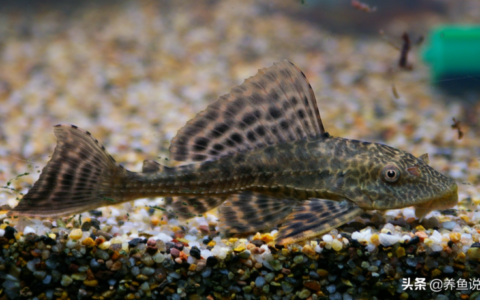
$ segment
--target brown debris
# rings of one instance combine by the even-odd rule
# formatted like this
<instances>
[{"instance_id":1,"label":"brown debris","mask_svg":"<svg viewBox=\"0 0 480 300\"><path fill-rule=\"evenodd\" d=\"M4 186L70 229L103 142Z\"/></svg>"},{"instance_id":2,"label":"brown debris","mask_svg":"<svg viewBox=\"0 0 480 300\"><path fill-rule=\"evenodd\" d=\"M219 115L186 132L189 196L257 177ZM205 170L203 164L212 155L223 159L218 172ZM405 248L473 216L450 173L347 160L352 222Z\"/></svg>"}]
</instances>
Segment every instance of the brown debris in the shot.
<instances>
[{"instance_id":1,"label":"brown debris","mask_svg":"<svg viewBox=\"0 0 480 300\"><path fill-rule=\"evenodd\" d=\"M400 96L397 90L395 85L393 83L392 85L392 92L395 98L395 99L399 99L400 97Z\"/></svg>"},{"instance_id":2,"label":"brown debris","mask_svg":"<svg viewBox=\"0 0 480 300\"><path fill-rule=\"evenodd\" d=\"M403 43L400 54L399 63L398 62L399 67L409 70L412 70L413 68L412 64L408 63L408 54L411 48L411 41L409 35L405 32L402 36Z\"/></svg>"},{"instance_id":3,"label":"brown debris","mask_svg":"<svg viewBox=\"0 0 480 300\"><path fill-rule=\"evenodd\" d=\"M458 140L461 140L463 138L464 134L461 127L461 121L457 120L453 117L452 119L454 123L454 124L451 125L452 130L453 129L457 129L458 133Z\"/></svg>"},{"instance_id":4,"label":"brown debris","mask_svg":"<svg viewBox=\"0 0 480 300\"><path fill-rule=\"evenodd\" d=\"M351 2L351 6L358 10L369 13L375 12L377 9L376 7L372 7L369 5L361 2L357 0L352 0Z\"/></svg>"}]
</instances>

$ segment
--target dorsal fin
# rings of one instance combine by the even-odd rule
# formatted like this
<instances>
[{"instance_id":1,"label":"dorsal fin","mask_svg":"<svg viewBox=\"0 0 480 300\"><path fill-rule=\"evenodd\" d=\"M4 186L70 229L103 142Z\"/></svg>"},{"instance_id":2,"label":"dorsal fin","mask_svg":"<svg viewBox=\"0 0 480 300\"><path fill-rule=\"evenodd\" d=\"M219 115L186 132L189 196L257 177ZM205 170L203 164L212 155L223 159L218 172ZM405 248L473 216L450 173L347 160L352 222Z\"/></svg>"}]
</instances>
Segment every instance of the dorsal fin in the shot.
<instances>
[{"instance_id":1,"label":"dorsal fin","mask_svg":"<svg viewBox=\"0 0 480 300\"><path fill-rule=\"evenodd\" d=\"M214 160L224 156L286 142L291 142L303 139L317 137L325 133L313 91L304 74L290 62L284 61L265 69L260 70L256 75L246 80L243 84L232 89L230 93L221 97L190 121L180 130L172 141L170 148L171 158L177 161L199 161Z\"/></svg>"},{"instance_id":2,"label":"dorsal fin","mask_svg":"<svg viewBox=\"0 0 480 300\"><path fill-rule=\"evenodd\" d=\"M429 165L429 157L428 153L426 153L424 154L419 157L418 158L418 159L423 161L425 164Z\"/></svg>"}]
</instances>

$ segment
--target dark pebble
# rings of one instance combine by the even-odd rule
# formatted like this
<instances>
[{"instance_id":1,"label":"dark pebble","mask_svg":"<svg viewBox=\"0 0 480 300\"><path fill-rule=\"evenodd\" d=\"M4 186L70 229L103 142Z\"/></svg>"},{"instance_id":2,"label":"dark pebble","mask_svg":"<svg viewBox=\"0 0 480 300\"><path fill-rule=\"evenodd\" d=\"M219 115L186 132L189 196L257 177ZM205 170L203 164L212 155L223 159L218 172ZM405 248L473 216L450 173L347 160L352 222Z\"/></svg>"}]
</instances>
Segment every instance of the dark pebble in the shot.
<instances>
[{"instance_id":1,"label":"dark pebble","mask_svg":"<svg viewBox=\"0 0 480 300\"><path fill-rule=\"evenodd\" d=\"M228 277L229 271L226 269L219 269L218 271L220 274L227 275Z\"/></svg>"},{"instance_id":2,"label":"dark pebble","mask_svg":"<svg viewBox=\"0 0 480 300\"><path fill-rule=\"evenodd\" d=\"M62 275L59 271L55 270L52 270L51 275L52 273L52 278L54 282L58 282L61 279Z\"/></svg>"},{"instance_id":3,"label":"dark pebble","mask_svg":"<svg viewBox=\"0 0 480 300\"><path fill-rule=\"evenodd\" d=\"M40 239L45 245L50 245L52 246L57 244L56 240L53 239L49 237L45 236L41 236Z\"/></svg>"},{"instance_id":4,"label":"dark pebble","mask_svg":"<svg viewBox=\"0 0 480 300\"><path fill-rule=\"evenodd\" d=\"M100 223L97 219L93 218L90 221L91 226L92 226L98 230L100 229ZM100 213L101 215L101 212Z\"/></svg>"},{"instance_id":5,"label":"dark pebble","mask_svg":"<svg viewBox=\"0 0 480 300\"><path fill-rule=\"evenodd\" d=\"M179 242L178 242L174 244L174 247L179 250L181 251L185 248L184 247L183 243Z\"/></svg>"},{"instance_id":6,"label":"dark pebble","mask_svg":"<svg viewBox=\"0 0 480 300\"><path fill-rule=\"evenodd\" d=\"M111 234L101 230L97 230L96 234L98 235L96 236L103 236L107 241L111 239L113 236Z\"/></svg>"},{"instance_id":7,"label":"dark pebble","mask_svg":"<svg viewBox=\"0 0 480 300\"><path fill-rule=\"evenodd\" d=\"M253 240L252 239L251 244L253 244L258 247L260 247L265 243L261 240Z\"/></svg>"},{"instance_id":8,"label":"dark pebble","mask_svg":"<svg viewBox=\"0 0 480 300\"><path fill-rule=\"evenodd\" d=\"M158 248L155 246L147 246L146 252L151 255L152 255L152 256L158 252Z\"/></svg>"},{"instance_id":9,"label":"dark pebble","mask_svg":"<svg viewBox=\"0 0 480 300\"><path fill-rule=\"evenodd\" d=\"M310 271L309 274L310 278L314 279L318 279L321 277L314 271Z\"/></svg>"},{"instance_id":10,"label":"dark pebble","mask_svg":"<svg viewBox=\"0 0 480 300\"><path fill-rule=\"evenodd\" d=\"M73 264L70 264L68 268L69 272L74 273L76 273L78 270L79 266L75 264L71 263Z\"/></svg>"},{"instance_id":11,"label":"dark pebble","mask_svg":"<svg viewBox=\"0 0 480 300\"><path fill-rule=\"evenodd\" d=\"M95 278L99 280L105 281L109 279L111 279L114 274L114 272L107 270L101 270L95 273Z\"/></svg>"},{"instance_id":12,"label":"dark pebble","mask_svg":"<svg viewBox=\"0 0 480 300\"><path fill-rule=\"evenodd\" d=\"M104 214L100 211L98 210L90 210L89 213L94 216L96 217L100 217Z\"/></svg>"},{"instance_id":13,"label":"dark pebble","mask_svg":"<svg viewBox=\"0 0 480 300\"><path fill-rule=\"evenodd\" d=\"M167 258L162 262L162 266L166 269L173 269L174 265L175 265L174 261L168 258Z\"/></svg>"},{"instance_id":14,"label":"dark pebble","mask_svg":"<svg viewBox=\"0 0 480 300\"><path fill-rule=\"evenodd\" d=\"M14 235L16 231L17 230L10 226L7 226L5 229L4 237L8 239L8 240L13 239L15 239L15 236Z\"/></svg>"},{"instance_id":15,"label":"dark pebble","mask_svg":"<svg viewBox=\"0 0 480 300\"><path fill-rule=\"evenodd\" d=\"M295 285L297 282L297 280L291 277L285 277L285 281L291 284Z\"/></svg>"},{"instance_id":16,"label":"dark pebble","mask_svg":"<svg viewBox=\"0 0 480 300\"><path fill-rule=\"evenodd\" d=\"M168 242L166 244L165 242L166 249L166 253L168 254L170 253L170 249L175 247L174 243Z\"/></svg>"},{"instance_id":17,"label":"dark pebble","mask_svg":"<svg viewBox=\"0 0 480 300\"><path fill-rule=\"evenodd\" d=\"M236 256L232 256L229 262L234 263L238 262L239 260L240 262L240 256L238 255L234 255ZM228 259L228 256L227 257Z\"/></svg>"},{"instance_id":18,"label":"dark pebble","mask_svg":"<svg viewBox=\"0 0 480 300\"><path fill-rule=\"evenodd\" d=\"M195 246L191 248L190 253L191 256L197 259L200 259L201 257L201 253L199 249Z\"/></svg>"},{"instance_id":19,"label":"dark pebble","mask_svg":"<svg viewBox=\"0 0 480 300\"><path fill-rule=\"evenodd\" d=\"M92 226L90 222L84 222L81 227L81 230L84 231L89 231Z\"/></svg>"},{"instance_id":20,"label":"dark pebble","mask_svg":"<svg viewBox=\"0 0 480 300\"><path fill-rule=\"evenodd\" d=\"M132 239L132 240L128 242L129 248L135 247L140 243L146 243L146 239L139 238L136 238Z\"/></svg>"},{"instance_id":21,"label":"dark pebble","mask_svg":"<svg viewBox=\"0 0 480 300\"><path fill-rule=\"evenodd\" d=\"M476 242L472 244L471 247L472 248L480 248L480 242Z\"/></svg>"},{"instance_id":22,"label":"dark pebble","mask_svg":"<svg viewBox=\"0 0 480 300\"><path fill-rule=\"evenodd\" d=\"M31 253L24 251L23 250L20 254L20 256L26 260L30 260L32 257Z\"/></svg>"},{"instance_id":23,"label":"dark pebble","mask_svg":"<svg viewBox=\"0 0 480 300\"><path fill-rule=\"evenodd\" d=\"M420 238L417 236L414 237L408 241L406 245L408 246L413 245L415 245L419 243L420 242Z\"/></svg>"},{"instance_id":24,"label":"dark pebble","mask_svg":"<svg viewBox=\"0 0 480 300\"><path fill-rule=\"evenodd\" d=\"M218 259L216 257L212 256L211 256L207 258L207 266L211 266L211 267L215 266L218 262Z\"/></svg>"},{"instance_id":25,"label":"dark pebble","mask_svg":"<svg viewBox=\"0 0 480 300\"><path fill-rule=\"evenodd\" d=\"M410 245L407 249L407 253L412 254L416 252L417 248L415 245Z\"/></svg>"},{"instance_id":26,"label":"dark pebble","mask_svg":"<svg viewBox=\"0 0 480 300\"><path fill-rule=\"evenodd\" d=\"M179 250L175 248L171 248L170 251L170 255L171 253L172 257L176 258L179 257L180 253L180 250Z\"/></svg>"}]
</instances>

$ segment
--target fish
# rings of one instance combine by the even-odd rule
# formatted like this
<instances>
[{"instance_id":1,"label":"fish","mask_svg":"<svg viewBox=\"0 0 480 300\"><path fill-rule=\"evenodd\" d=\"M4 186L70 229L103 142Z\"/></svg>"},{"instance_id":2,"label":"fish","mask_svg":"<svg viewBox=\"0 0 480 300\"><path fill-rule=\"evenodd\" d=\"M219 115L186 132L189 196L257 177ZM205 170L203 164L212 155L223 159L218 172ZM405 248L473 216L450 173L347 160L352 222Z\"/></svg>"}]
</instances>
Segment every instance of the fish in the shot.
<instances>
[{"instance_id":1,"label":"fish","mask_svg":"<svg viewBox=\"0 0 480 300\"><path fill-rule=\"evenodd\" d=\"M173 197L172 207L181 220L201 215L217 207L221 230L227 235L253 233L278 226L276 244L285 245L315 237L353 220L368 210L386 210L414 206L417 217L421 219L430 211L450 208L458 202L457 186L455 181L432 168L426 154L419 157L387 145L331 136L324 128L313 90L304 73L292 63L286 60L262 69L203 110L178 131L169 148L171 160L183 163L177 166L165 166L153 160L145 160L141 172L132 172L119 165L91 133L73 125L62 124L54 126L57 143L54 153L33 186L9 215L45 218L59 217L80 213L100 207L148 197Z\"/></svg>"}]
</instances>

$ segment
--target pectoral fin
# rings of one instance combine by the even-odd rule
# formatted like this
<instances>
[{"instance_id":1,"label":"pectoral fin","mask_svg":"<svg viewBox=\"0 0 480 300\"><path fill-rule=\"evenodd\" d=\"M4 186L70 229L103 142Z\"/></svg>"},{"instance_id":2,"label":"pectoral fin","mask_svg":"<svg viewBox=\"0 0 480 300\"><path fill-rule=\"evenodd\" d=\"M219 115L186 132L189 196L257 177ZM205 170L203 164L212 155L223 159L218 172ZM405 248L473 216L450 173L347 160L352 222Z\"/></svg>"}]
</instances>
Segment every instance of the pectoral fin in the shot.
<instances>
[{"instance_id":1,"label":"pectoral fin","mask_svg":"<svg viewBox=\"0 0 480 300\"><path fill-rule=\"evenodd\" d=\"M244 192L231 197L219 207L220 221L221 227L224 232L228 234L237 233L253 233L263 229L269 228L274 226L281 222L291 213L293 208L297 205L298 201L293 199L280 199L258 193L250 192Z\"/></svg>"},{"instance_id":2,"label":"pectoral fin","mask_svg":"<svg viewBox=\"0 0 480 300\"><path fill-rule=\"evenodd\" d=\"M418 219L419 217L420 222L422 222L424 217L430 212L435 209L432 206L432 201L418 205L415 206L415 214Z\"/></svg>"},{"instance_id":3,"label":"pectoral fin","mask_svg":"<svg viewBox=\"0 0 480 300\"><path fill-rule=\"evenodd\" d=\"M183 219L187 219L198 216L199 214L203 214L212 209L218 206L227 199L227 195L215 195L214 197L206 196L189 197L187 196L173 197L173 202L172 204L173 212L178 218Z\"/></svg>"},{"instance_id":4,"label":"pectoral fin","mask_svg":"<svg viewBox=\"0 0 480 300\"><path fill-rule=\"evenodd\" d=\"M352 202L346 201L341 202L321 199L311 199L302 202L302 204L297 206L287 218L286 221L279 230L279 235L277 238L278 244L289 244L319 235L348 222L365 211Z\"/></svg>"}]
</instances>

